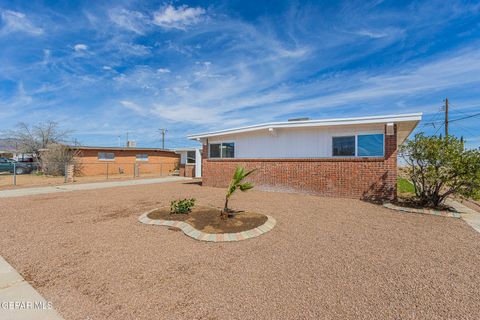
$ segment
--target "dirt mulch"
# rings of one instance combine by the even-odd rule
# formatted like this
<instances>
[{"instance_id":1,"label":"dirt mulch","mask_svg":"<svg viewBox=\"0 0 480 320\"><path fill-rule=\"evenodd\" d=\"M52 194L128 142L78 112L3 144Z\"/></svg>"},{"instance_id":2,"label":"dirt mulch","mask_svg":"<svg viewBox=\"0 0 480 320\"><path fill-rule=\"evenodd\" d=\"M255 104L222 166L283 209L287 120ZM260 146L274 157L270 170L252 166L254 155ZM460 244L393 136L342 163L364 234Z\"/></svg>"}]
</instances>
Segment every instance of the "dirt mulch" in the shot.
<instances>
[{"instance_id":1,"label":"dirt mulch","mask_svg":"<svg viewBox=\"0 0 480 320\"><path fill-rule=\"evenodd\" d=\"M231 208L273 216L278 221L273 231L252 240L227 243L209 243L194 240L180 232L161 232L155 227L147 228L137 220L142 212L167 206L172 199L195 197L200 205L222 208L225 190L188 183L166 183L0 199L0 254L27 279L67 319L137 320L164 319L286 319L378 319L427 320L449 319L480 320L480 234L460 219L439 219L433 215L399 214L383 207L357 200L284 193L272 193L255 190L234 195Z\"/></svg>"},{"instance_id":2,"label":"dirt mulch","mask_svg":"<svg viewBox=\"0 0 480 320\"><path fill-rule=\"evenodd\" d=\"M199 206L193 208L189 214L170 214L170 208L165 207L152 212L147 215L150 219L155 219L181 221L188 223L196 229L208 233L234 233L241 232L253 229L264 224L268 219L265 215L252 212L245 212L239 211L232 213L232 217L223 220L220 216L221 210L216 208L204 206Z\"/></svg>"},{"instance_id":3,"label":"dirt mulch","mask_svg":"<svg viewBox=\"0 0 480 320\"><path fill-rule=\"evenodd\" d=\"M455 210L449 206L445 205L441 205L437 207L427 206L426 206L422 204L414 197L403 194L398 196L397 200L392 201L392 204L402 207L408 208L419 209L430 209L442 211L448 211L455 212Z\"/></svg>"}]
</instances>

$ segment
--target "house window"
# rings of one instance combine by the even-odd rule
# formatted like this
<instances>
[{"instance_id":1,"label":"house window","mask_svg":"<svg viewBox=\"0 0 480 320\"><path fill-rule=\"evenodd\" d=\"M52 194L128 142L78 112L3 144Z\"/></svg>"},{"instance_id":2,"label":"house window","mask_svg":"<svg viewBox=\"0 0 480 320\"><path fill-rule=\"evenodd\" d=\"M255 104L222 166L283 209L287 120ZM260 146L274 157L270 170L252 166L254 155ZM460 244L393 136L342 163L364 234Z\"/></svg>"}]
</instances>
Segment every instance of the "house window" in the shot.
<instances>
[{"instance_id":1,"label":"house window","mask_svg":"<svg viewBox=\"0 0 480 320\"><path fill-rule=\"evenodd\" d=\"M137 154L136 157L136 161L148 161L148 154Z\"/></svg>"},{"instance_id":2,"label":"house window","mask_svg":"<svg viewBox=\"0 0 480 320\"><path fill-rule=\"evenodd\" d=\"M222 158L234 158L234 143L222 143Z\"/></svg>"},{"instance_id":3,"label":"house window","mask_svg":"<svg viewBox=\"0 0 480 320\"><path fill-rule=\"evenodd\" d=\"M333 137L332 140L332 155L335 156L355 156L355 136L344 136L342 137Z\"/></svg>"},{"instance_id":4,"label":"house window","mask_svg":"<svg viewBox=\"0 0 480 320\"><path fill-rule=\"evenodd\" d=\"M115 156L114 153L103 152L99 152L98 155L98 160L115 160Z\"/></svg>"},{"instance_id":5,"label":"house window","mask_svg":"<svg viewBox=\"0 0 480 320\"><path fill-rule=\"evenodd\" d=\"M367 135L358 135L357 140L357 155L363 157L379 157L384 156L384 134L369 134Z\"/></svg>"},{"instance_id":6,"label":"house window","mask_svg":"<svg viewBox=\"0 0 480 320\"><path fill-rule=\"evenodd\" d=\"M194 151L187 151L186 163L189 164L195 164L196 162L196 152Z\"/></svg>"},{"instance_id":7,"label":"house window","mask_svg":"<svg viewBox=\"0 0 480 320\"><path fill-rule=\"evenodd\" d=\"M221 144L210 144L209 147L210 147L209 156L211 158L220 158L221 156L220 150L221 148Z\"/></svg>"},{"instance_id":8,"label":"house window","mask_svg":"<svg viewBox=\"0 0 480 320\"><path fill-rule=\"evenodd\" d=\"M213 143L209 145L209 157L212 158L234 158L235 151L235 147L233 142L227 142L229 143L223 142L225 143Z\"/></svg>"}]
</instances>

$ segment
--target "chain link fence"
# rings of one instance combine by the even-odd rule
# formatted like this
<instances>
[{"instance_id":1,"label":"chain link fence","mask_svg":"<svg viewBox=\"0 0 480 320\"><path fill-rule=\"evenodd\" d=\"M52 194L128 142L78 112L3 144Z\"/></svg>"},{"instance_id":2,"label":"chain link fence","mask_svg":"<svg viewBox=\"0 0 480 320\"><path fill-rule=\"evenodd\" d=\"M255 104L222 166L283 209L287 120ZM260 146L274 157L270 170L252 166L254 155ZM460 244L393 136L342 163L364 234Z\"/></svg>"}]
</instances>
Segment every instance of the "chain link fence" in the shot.
<instances>
[{"instance_id":1,"label":"chain link fence","mask_svg":"<svg viewBox=\"0 0 480 320\"><path fill-rule=\"evenodd\" d=\"M127 179L155 177L162 177L178 175L179 161L153 163L140 161L129 162L100 161L89 163L84 162L66 163L55 162L43 163L9 163L2 169L0 163L0 188L9 188L17 186L36 186L58 184L70 182L88 182L117 179Z\"/></svg>"}]
</instances>

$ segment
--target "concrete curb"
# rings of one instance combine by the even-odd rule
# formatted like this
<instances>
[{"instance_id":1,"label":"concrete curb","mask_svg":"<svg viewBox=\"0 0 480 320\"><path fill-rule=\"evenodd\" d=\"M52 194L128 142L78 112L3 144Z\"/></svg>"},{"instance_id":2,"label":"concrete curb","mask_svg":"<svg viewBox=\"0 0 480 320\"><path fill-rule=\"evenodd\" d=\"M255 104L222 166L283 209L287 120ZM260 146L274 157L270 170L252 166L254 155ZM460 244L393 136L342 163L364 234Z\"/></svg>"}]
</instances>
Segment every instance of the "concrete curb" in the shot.
<instances>
[{"instance_id":1,"label":"concrete curb","mask_svg":"<svg viewBox=\"0 0 480 320\"><path fill-rule=\"evenodd\" d=\"M144 224L165 226L170 227L175 227L180 229L188 236L196 240L211 242L231 242L244 240L257 237L273 229L276 223L276 220L267 214L267 221L262 225L253 229L236 233L230 233L212 234L203 232L194 228L190 224L180 221L154 219L150 219L147 215L152 212L159 209L156 208L144 213L139 217L139 221Z\"/></svg>"},{"instance_id":2,"label":"concrete curb","mask_svg":"<svg viewBox=\"0 0 480 320\"><path fill-rule=\"evenodd\" d=\"M11 320L59 320L63 319L53 308L50 302L46 301L7 261L0 256L0 318Z\"/></svg>"},{"instance_id":3,"label":"concrete curb","mask_svg":"<svg viewBox=\"0 0 480 320\"><path fill-rule=\"evenodd\" d=\"M382 205L386 208L399 211L406 212L422 214L426 214L445 217L456 218L461 218L461 215L457 212L445 211L441 210L425 209L410 208L406 207L397 206L393 204L389 203L385 203Z\"/></svg>"}]
</instances>

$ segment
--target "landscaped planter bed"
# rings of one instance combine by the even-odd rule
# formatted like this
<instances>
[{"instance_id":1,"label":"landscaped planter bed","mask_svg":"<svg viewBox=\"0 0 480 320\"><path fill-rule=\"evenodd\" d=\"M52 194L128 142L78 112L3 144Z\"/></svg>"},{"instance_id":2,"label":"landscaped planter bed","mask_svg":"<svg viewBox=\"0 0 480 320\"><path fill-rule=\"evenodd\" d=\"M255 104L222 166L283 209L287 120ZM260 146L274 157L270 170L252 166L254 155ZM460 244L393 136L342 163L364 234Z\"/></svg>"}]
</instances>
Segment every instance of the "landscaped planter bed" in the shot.
<instances>
[{"instance_id":1,"label":"landscaped planter bed","mask_svg":"<svg viewBox=\"0 0 480 320\"><path fill-rule=\"evenodd\" d=\"M268 219L266 215L250 212L238 212L233 215L233 217L226 219L221 219L220 214L221 210L211 207L204 206L200 207L196 207L188 214L170 214L170 208L164 208L158 209L147 214L148 218L155 220L165 220L182 221L187 223L196 229L206 233L235 233L254 229L264 224Z\"/></svg>"},{"instance_id":2,"label":"landscaped planter bed","mask_svg":"<svg viewBox=\"0 0 480 320\"><path fill-rule=\"evenodd\" d=\"M198 240L212 242L221 242L238 241L247 239L257 237L271 230L275 226L276 222L273 217L253 212L233 212L231 217L223 220L220 215L221 210L213 207L201 206L203 207L195 207L189 214L171 214L169 208L154 209L143 214L139 217L139 221L145 224L150 224L164 226L174 230L181 229L186 235Z\"/></svg>"}]
</instances>

